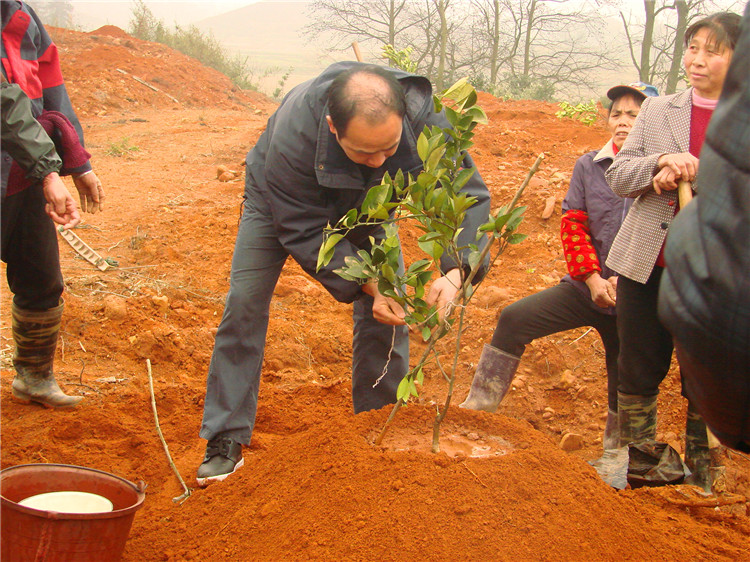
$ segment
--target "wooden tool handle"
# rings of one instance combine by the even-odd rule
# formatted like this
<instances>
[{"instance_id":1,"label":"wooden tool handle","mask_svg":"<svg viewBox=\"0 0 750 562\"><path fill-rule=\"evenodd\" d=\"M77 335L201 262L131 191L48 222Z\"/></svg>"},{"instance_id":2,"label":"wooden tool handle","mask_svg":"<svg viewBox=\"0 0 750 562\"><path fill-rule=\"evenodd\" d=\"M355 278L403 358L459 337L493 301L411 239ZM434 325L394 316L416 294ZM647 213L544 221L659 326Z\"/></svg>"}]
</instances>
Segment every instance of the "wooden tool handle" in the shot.
<instances>
[{"instance_id":1,"label":"wooden tool handle","mask_svg":"<svg viewBox=\"0 0 750 562\"><path fill-rule=\"evenodd\" d=\"M678 182L678 194L679 204L681 209L685 207L692 199L693 195L691 182L683 180Z\"/></svg>"},{"instance_id":2,"label":"wooden tool handle","mask_svg":"<svg viewBox=\"0 0 750 562\"><path fill-rule=\"evenodd\" d=\"M358 44L359 43L355 41L353 42L352 43L352 47L354 51L356 57L356 61L363 62L363 60L360 49Z\"/></svg>"}]
</instances>

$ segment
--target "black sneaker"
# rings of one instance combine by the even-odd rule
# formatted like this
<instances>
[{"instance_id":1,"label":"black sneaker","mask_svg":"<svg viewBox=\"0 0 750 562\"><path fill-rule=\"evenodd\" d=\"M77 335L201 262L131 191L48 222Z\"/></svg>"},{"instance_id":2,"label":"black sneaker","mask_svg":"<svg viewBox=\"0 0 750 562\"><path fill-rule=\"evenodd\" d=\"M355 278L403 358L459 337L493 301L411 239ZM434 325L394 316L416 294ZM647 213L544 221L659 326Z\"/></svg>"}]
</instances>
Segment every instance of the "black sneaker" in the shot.
<instances>
[{"instance_id":1,"label":"black sneaker","mask_svg":"<svg viewBox=\"0 0 750 562\"><path fill-rule=\"evenodd\" d=\"M244 462L242 455L242 445L238 442L229 437L218 436L208 442L205 456L202 463L199 467L197 473L197 484L202 487L206 486L210 483L216 481L222 481L228 476L243 466Z\"/></svg>"}]
</instances>

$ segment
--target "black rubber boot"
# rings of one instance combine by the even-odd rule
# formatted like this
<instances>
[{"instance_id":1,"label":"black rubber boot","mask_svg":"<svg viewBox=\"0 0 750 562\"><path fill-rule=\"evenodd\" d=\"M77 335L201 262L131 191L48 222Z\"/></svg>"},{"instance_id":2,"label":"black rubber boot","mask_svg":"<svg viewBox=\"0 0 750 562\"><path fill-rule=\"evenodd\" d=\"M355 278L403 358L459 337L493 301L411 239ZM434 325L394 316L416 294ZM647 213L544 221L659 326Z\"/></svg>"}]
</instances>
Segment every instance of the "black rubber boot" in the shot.
<instances>
[{"instance_id":1,"label":"black rubber boot","mask_svg":"<svg viewBox=\"0 0 750 562\"><path fill-rule=\"evenodd\" d=\"M53 373L53 365L63 309L62 300L59 306L46 310L24 310L12 304L12 329L15 345L15 351L13 361L16 375L12 383L12 395L25 403L36 402L50 408L73 407L83 399L79 396L67 396L58 386Z\"/></svg>"},{"instance_id":2,"label":"black rubber boot","mask_svg":"<svg viewBox=\"0 0 750 562\"><path fill-rule=\"evenodd\" d=\"M657 419L657 396L650 396L630 395L618 392L618 414L620 438L619 443L620 447L626 446L630 443L637 443L655 439Z\"/></svg>"},{"instance_id":3,"label":"black rubber boot","mask_svg":"<svg viewBox=\"0 0 750 562\"><path fill-rule=\"evenodd\" d=\"M516 371L520 362L520 358L485 343L476 369L469 395L459 407L468 409L494 412L506 394L514 377Z\"/></svg>"}]
</instances>

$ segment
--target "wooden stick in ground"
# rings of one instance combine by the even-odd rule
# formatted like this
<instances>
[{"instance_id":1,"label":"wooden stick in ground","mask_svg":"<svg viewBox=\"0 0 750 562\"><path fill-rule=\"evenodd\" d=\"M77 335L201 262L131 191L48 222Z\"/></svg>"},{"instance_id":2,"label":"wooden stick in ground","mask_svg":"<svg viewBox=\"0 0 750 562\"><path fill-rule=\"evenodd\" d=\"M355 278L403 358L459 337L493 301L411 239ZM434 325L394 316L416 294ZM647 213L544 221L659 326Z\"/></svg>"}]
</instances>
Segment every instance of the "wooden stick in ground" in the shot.
<instances>
[{"instance_id":1,"label":"wooden stick in ground","mask_svg":"<svg viewBox=\"0 0 750 562\"><path fill-rule=\"evenodd\" d=\"M173 502L177 503L188 498L191 494L191 490L187 487L170 455L167 444L161 431L158 416L154 392L151 366L150 359L146 359L148 374L152 408L157 432L161 441L169 463L185 492L180 496L173 498Z\"/></svg>"},{"instance_id":2,"label":"wooden stick in ground","mask_svg":"<svg viewBox=\"0 0 750 562\"><path fill-rule=\"evenodd\" d=\"M117 71L123 74L128 75L135 80L140 83L154 91L162 94L171 99L174 103L179 103L179 100L143 80L136 76L128 73L122 69L116 68Z\"/></svg>"},{"instance_id":3,"label":"wooden stick in ground","mask_svg":"<svg viewBox=\"0 0 750 562\"><path fill-rule=\"evenodd\" d=\"M353 42L352 43L352 47L354 51L355 55L357 61L362 62L363 62L363 60L360 49L358 44L359 43L355 41Z\"/></svg>"}]
</instances>

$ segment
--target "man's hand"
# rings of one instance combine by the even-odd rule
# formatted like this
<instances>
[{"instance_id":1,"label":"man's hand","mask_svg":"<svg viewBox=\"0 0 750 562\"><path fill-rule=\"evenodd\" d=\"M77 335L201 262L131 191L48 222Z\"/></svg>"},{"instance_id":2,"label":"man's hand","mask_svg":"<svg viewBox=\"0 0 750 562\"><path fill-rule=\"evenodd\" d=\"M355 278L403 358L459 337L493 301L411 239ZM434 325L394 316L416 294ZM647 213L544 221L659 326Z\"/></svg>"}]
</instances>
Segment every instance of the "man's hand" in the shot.
<instances>
[{"instance_id":1,"label":"man's hand","mask_svg":"<svg viewBox=\"0 0 750 562\"><path fill-rule=\"evenodd\" d=\"M653 183L654 189L658 195L663 190L672 190L677 189L678 181L683 180L693 182L698 171L699 165L699 159L687 152L686 153L664 154L658 158L658 166L661 168L654 178Z\"/></svg>"},{"instance_id":2,"label":"man's hand","mask_svg":"<svg viewBox=\"0 0 750 562\"><path fill-rule=\"evenodd\" d=\"M70 194L59 176L57 172L52 172L43 179L43 192L46 200L45 211L54 222L61 225L66 229L74 228L80 221L80 214L74 199Z\"/></svg>"},{"instance_id":3,"label":"man's hand","mask_svg":"<svg viewBox=\"0 0 750 562\"><path fill-rule=\"evenodd\" d=\"M614 284L609 279L603 279L598 272L593 272L585 281L590 292L592 301L598 306L604 308L616 305L616 280Z\"/></svg>"},{"instance_id":4,"label":"man's hand","mask_svg":"<svg viewBox=\"0 0 750 562\"><path fill-rule=\"evenodd\" d=\"M378 284L375 282L369 282L362 286L363 291L367 294L373 297L374 301L372 309L374 318L381 323L389 325L405 325L405 312L402 306L390 297L383 296L378 289Z\"/></svg>"},{"instance_id":5,"label":"man's hand","mask_svg":"<svg viewBox=\"0 0 750 562\"><path fill-rule=\"evenodd\" d=\"M461 269L455 268L446 273L446 274L433 282L431 286L425 301L429 306L436 305L440 322L444 319L446 306L454 299L461 285Z\"/></svg>"},{"instance_id":6,"label":"man's hand","mask_svg":"<svg viewBox=\"0 0 750 562\"><path fill-rule=\"evenodd\" d=\"M93 171L73 178L74 183L79 193L80 202L82 211L94 214L98 211L103 211L103 205L105 197L101 182Z\"/></svg>"}]
</instances>

